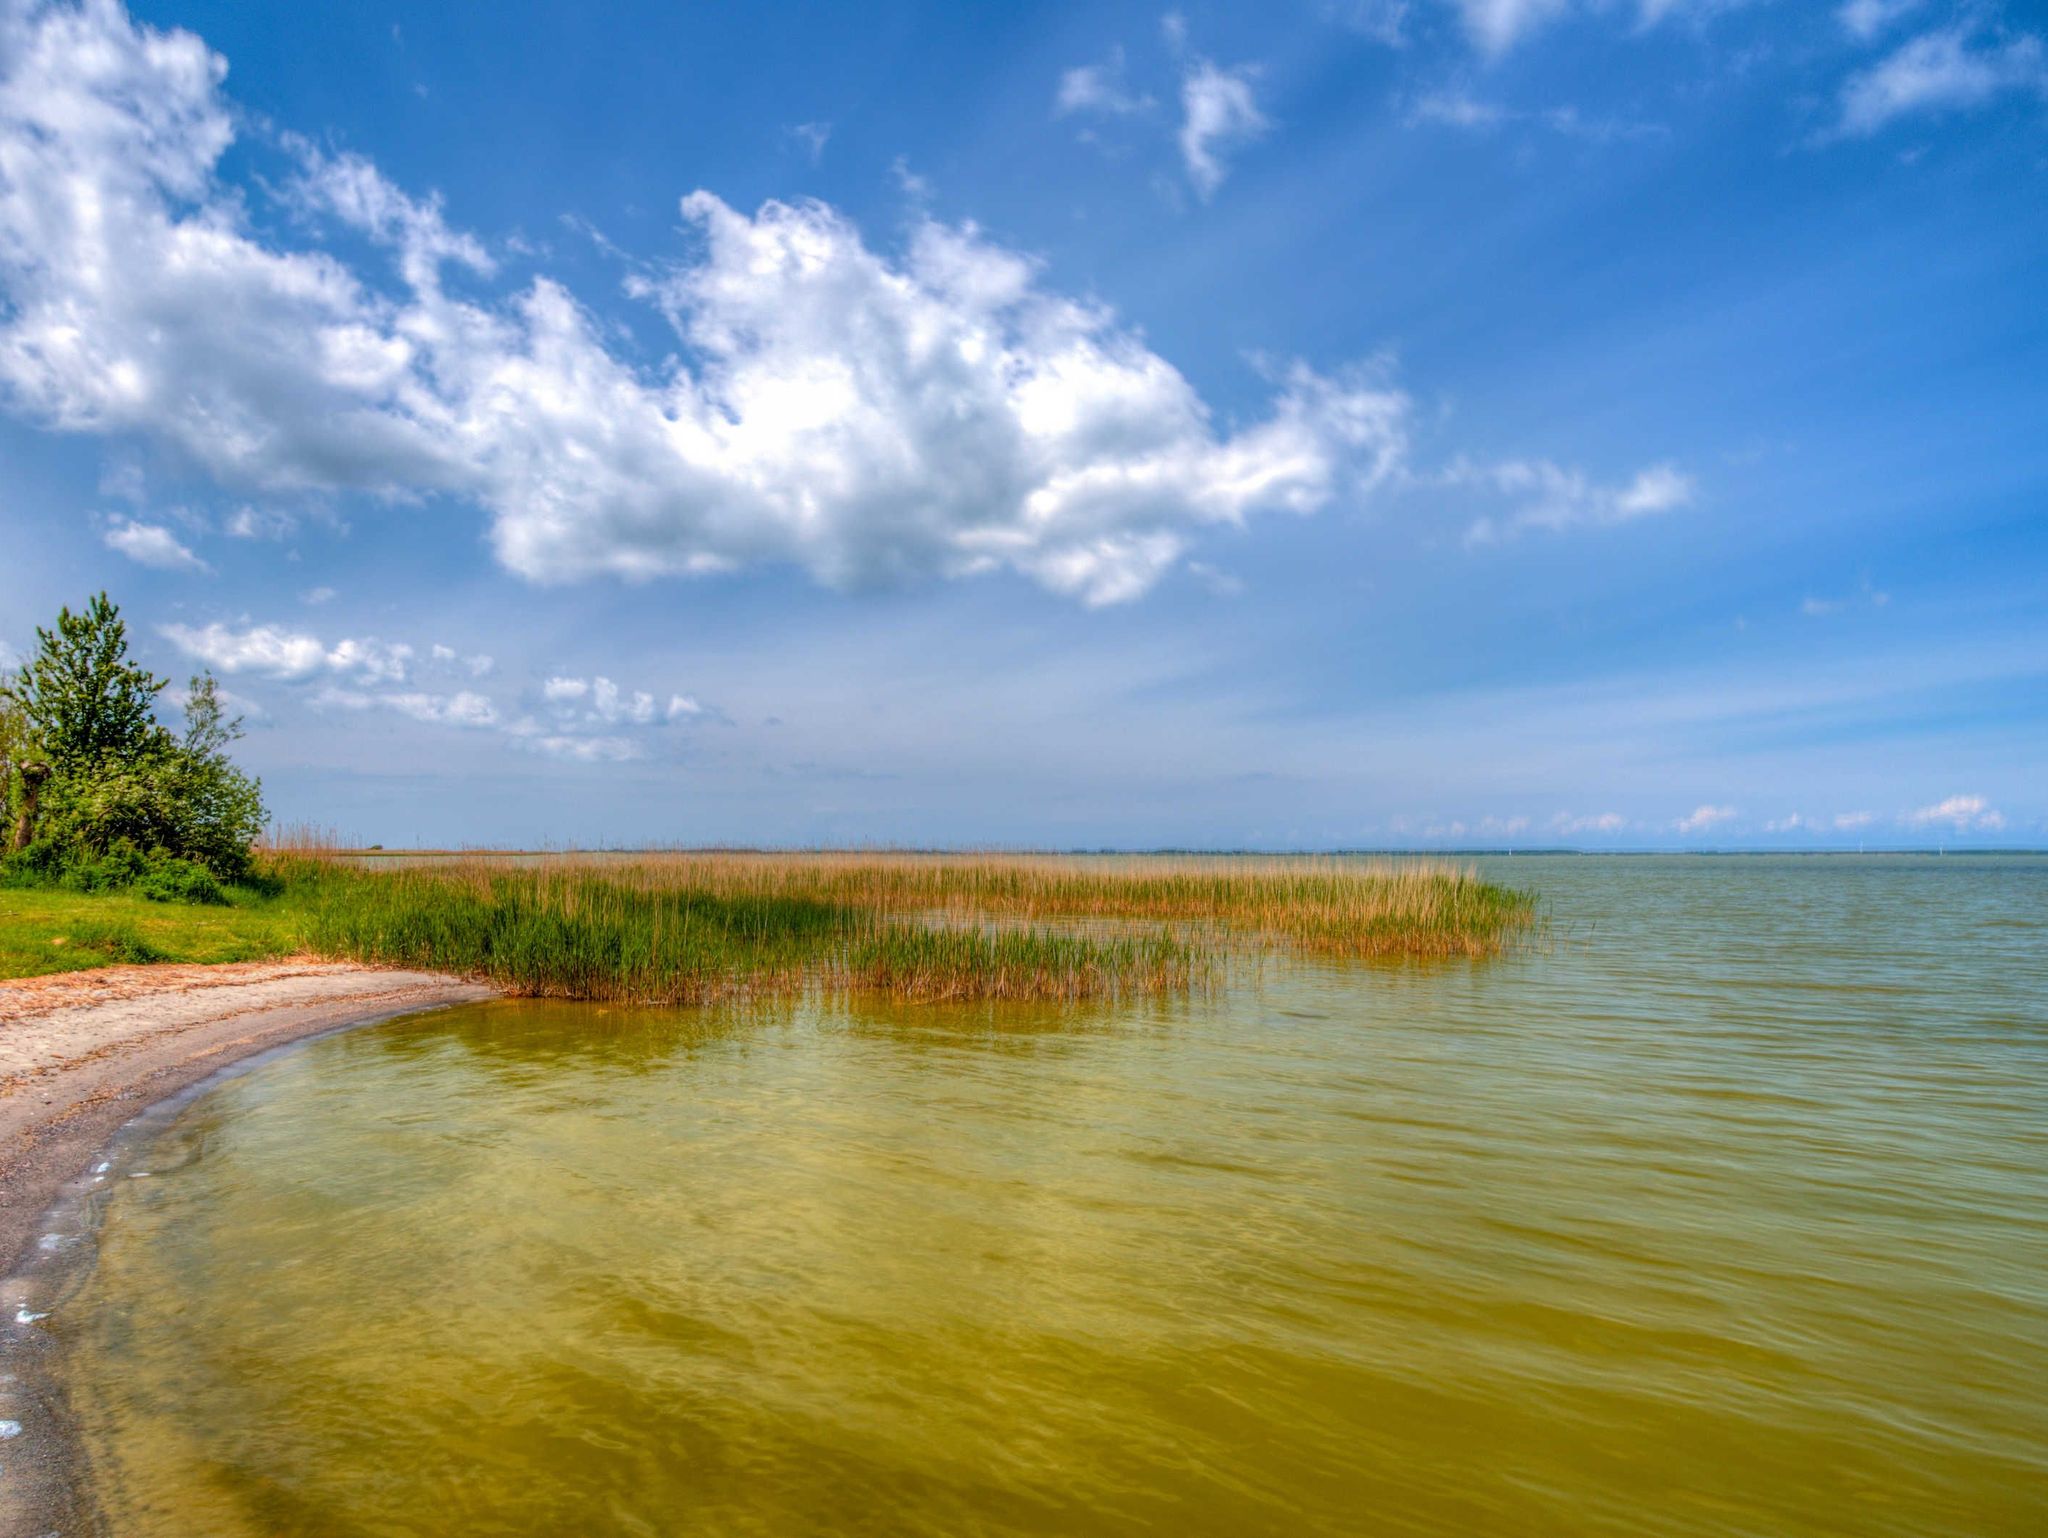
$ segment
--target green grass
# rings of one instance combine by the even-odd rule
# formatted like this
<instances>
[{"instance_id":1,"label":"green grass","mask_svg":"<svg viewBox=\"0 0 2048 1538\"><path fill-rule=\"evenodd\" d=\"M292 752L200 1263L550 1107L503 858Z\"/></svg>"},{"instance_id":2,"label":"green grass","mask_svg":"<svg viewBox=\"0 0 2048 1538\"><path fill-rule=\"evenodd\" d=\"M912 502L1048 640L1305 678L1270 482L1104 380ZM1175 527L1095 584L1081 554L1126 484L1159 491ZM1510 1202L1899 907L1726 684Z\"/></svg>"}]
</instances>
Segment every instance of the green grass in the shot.
<instances>
[{"instance_id":1,"label":"green grass","mask_svg":"<svg viewBox=\"0 0 2048 1538\"><path fill-rule=\"evenodd\" d=\"M601 861L568 856L519 861L486 855L370 867L319 853L283 852L268 857L277 896L238 892L229 908L203 908L50 892L0 891L0 975L25 975L128 960L226 961L298 952L462 973L524 995L687 1004L819 989L919 1000L1095 997L1184 991L1220 981L1232 956L1273 952L1369 959L1473 958L1495 953L1534 921L1533 899L1440 863L1371 864L1329 860L1094 860L1015 855L679 854Z\"/></svg>"},{"instance_id":2,"label":"green grass","mask_svg":"<svg viewBox=\"0 0 2048 1538\"><path fill-rule=\"evenodd\" d=\"M120 964L162 961L207 964L263 959L302 950L302 924L285 902L237 892L228 907L155 902L124 894L83 894L59 890L0 888L0 977L27 977Z\"/></svg>"}]
</instances>

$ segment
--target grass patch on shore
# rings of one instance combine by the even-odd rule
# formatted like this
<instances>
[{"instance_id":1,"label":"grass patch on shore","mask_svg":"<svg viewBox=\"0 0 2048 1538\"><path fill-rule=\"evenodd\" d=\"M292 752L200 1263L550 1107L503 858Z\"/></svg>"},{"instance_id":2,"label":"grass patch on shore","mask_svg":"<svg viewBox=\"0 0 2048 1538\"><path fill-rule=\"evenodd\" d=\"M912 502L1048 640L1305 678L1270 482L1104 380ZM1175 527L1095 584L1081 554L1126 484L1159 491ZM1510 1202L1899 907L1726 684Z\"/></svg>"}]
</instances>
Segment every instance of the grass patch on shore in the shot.
<instances>
[{"instance_id":1,"label":"grass patch on shore","mask_svg":"<svg viewBox=\"0 0 2048 1538\"><path fill-rule=\"evenodd\" d=\"M0 888L0 978L37 976L113 965L165 962L208 964L265 959L301 950L299 918L279 901L248 893L235 893L227 906L160 902L125 893L87 894L52 888Z\"/></svg>"},{"instance_id":2,"label":"grass patch on shore","mask_svg":"<svg viewBox=\"0 0 2048 1538\"><path fill-rule=\"evenodd\" d=\"M128 932L100 933L98 960L8 917L16 898L52 905L47 918L84 923L89 913L133 930L126 938L166 959L248 959L299 950L485 978L516 994L673 1004L809 989L871 993L907 1000L1080 998L1182 992L1220 982L1234 958L1274 953L1364 959L1448 959L1494 955L1534 921L1530 896L1481 881L1469 869L1432 861L1368 862L1342 859L682 853L612 856L473 856L365 863L314 848L274 849L264 861L275 896L239 893L231 907L196 909L66 893L0 893L0 972L18 975L107 962Z\"/></svg>"}]
</instances>

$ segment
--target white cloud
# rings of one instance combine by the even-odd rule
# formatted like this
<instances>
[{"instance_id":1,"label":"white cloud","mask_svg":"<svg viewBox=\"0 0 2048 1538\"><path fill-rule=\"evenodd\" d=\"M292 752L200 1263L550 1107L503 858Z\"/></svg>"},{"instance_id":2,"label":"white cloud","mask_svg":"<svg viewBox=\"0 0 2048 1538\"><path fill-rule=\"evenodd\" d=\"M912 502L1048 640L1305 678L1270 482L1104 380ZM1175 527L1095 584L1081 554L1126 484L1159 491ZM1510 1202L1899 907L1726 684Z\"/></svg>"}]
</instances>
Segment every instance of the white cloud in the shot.
<instances>
[{"instance_id":1,"label":"white cloud","mask_svg":"<svg viewBox=\"0 0 2048 1538\"><path fill-rule=\"evenodd\" d=\"M1265 132L1271 124L1257 106L1251 83L1255 74L1248 66L1224 71L1208 60L1193 60L1182 82L1183 119L1178 141L1188 177L1200 196L1210 198L1227 175L1224 152Z\"/></svg>"},{"instance_id":2,"label":"white cloud","mask_svg":"<svg viewBox=\"0 0 2048 1538\"><path fill-rule=\"evenodd\" d=\"M1632 14L1638 29L1647 29L1684 10L1708 10L1726 0L1636 0L1618 5L1615 0L1445 0L1459 13L1470 40L1483 52L1498 56L1541 27L1574 12Z\"/></svg>"},{"instance_id":3,"label":"white cloud","mask_svg":"<svg viewBox=\"0 0 2048 1538\"><path fill-rule=\"evenodd\" d=\"M1468 545L1489 544L1528 528L1558 532L1572 528L1614 526L1665 513L1690 504L1696 495L1693 479L1668 463L1649 466L1618 487L1595 484L1581 470L1565 468L1547 460L1517 460L1488 465L1459 462L1441 477L1446 484L1489 488L1523 503L1519 510L1503 520L1484 516L1469 525L1464 539Z\"/></svg>"},{"instance_id":4,"label":"white cloud","mask_svg":"<svg viewBox=\"0 0 2048 1538\"><path fill-rule=\"evenodd\" d=\"M1846 0L1835 13L1840 24L1852 37L1868 43L1903 18L1918 9L1925 0Z\"/></svg>"},{"instance_id":5,"label":"white cloud","mask_svg":"<svg viewBox=\"0 0 2048 1538\"><path fill-rule=\"evenodd\" d=\"M1832 820L1832 825L1836 830L1851 831L1868 827L1876 820L1874 814L1866 811L1854 811L1836 814Z\"/></svg>"},{"instance_id":6,"label":"white cloud","mask_svg":"<svg viewBox=\"0 0 2048 1538\"><path fill-rule=\"evenodd\" d=\"M275 509L260 509L247 505L236 508L225 520L222 526L223 532L234 538L249 539L282 540L296 530L299 522L294 515Z\"/></svg>"},{"instance_id":7,"label":"white cloud","mask_svg":"<svg viewBox=\"0 0 2048 1538\"><path fill-rule=\"evenodd\" d=\"M594 719L609 724L623 722L645 725L652 722L657 714L654 696L643 691L626 694L608 678L598 676L592 680L590 716Z\"/></svg>"},{"instance_id":8,"label":"white cloud","mask_svg":"<svg viewBox=\"0 0 2048 1538\"><path fill-rule=\"evenodd\" d=\"M367 683L394 683L406 680L414 650L410 646L383 642L374 638L344 638L330 646L314 635L263 625L237 630L217 622L199 628L175 623L162 627L162 633L183 651L224 674L247 672L280 680L299 681L323 674L345 675Z\"/></svg>"},{"instance_id":9,"label":"white cloud","mask_svg":"<svg viewBox=\"0 0 2048 1538\"><path fill-rule=\"evenodd\" d=\"M1127 115L1146 110L1154 104L1149 97L1133 93L1127 85L1124 50L1119 46L1113 50L1108 62L1074 67L1061 74L1054 102L1054 116L1063 116L1080 113Z\"/></svg>"},{"instance_id":10,"label":"white cloud","mask_svg":"<svg viewBox=\"0 0 2048 1538\"><path fill-rule=\"evenodd\" d=\"M640 690L628 691L602 675L588 679L572 676L552 676L545 680L540 691L543 701L550 705L559 724L578 721L586 725L617 726L621 725L642 726L695 718L709 713L695 698L674 692L664 708L651 693Z\"/></svg>"},{"instance_id":11,"label":"white cloud","mask_svg":"<svg viewBox=\"0 0 2048 1538\"><path fill-rule=\"evenodd\" d=\"M1970 109L2014 90L2048 97L2048 63L2040 37L2027 34L1975 46L1961 27L1926 33L1909 41L1876 66L1851 78L1842 91L1839 133L1858 136L1873 134L1898 119L1911 115Z\"/></svg>"},{"instance_id":12,"label":"white cloud","mask_svg":"<svg viewBox=\"0 0 2048 1538\"><path fill-rule=\"evenodd\" d=\"M1498 54L1506 51L1529 32L1571 9L1571 0L1453 0L1471 39L1483 51Z\"/></svg>"},{"instance_id":13,"label":"white cloud","mask_svg":"<svg viewBox=\"0 0 2048 1538\"><path fill-rule=\"evenodd\" d=\"M1953 795L1938 803L1908 813L1903 820L1910 825L1924 827L1945 824L1959 831L1993 831L2005 826L2005 817L1980 795Z\"/></svg>"},{"instance_id":14,"label":"white cloud","mask_svg":"<svg viewBox=\"0 0 2048 1538\"><path fill-rule=\"evenodd\" d=\"M412 691L373 692L328 688L314 696L314 705L355 710L387 709L423 723L478 728L493 726L498 722L496 707L486 696L469 691L441 694Z\"/></svg>"},{"instance_id":15,"label":"white cloud","mask_svg":"<svg viewBox=\"0 0 2048 1538\"><path fill-rule=\"evenodd\" d=\"M299 595L302 602L308 606L319 606L331 601L336 595L336 590L328 586L322 585L305 590Z\"/></svg>"},{"instance_id":16,"label":"white cloud","mask_svg":"<svg viewBox=\"0 0 2048 1538\"><path fill-rule=\"evenodd\" d=\"M1676 821L1673 826L1681 833L1690 835L1704 832L1733 820L1738 814L1733 807L1703 804L1686 816Z\"/></svg>"},{"instance_id":17,"label":"white cloud","mask_svg":"<svg viewBox=\"0 0 2048 1538\"><path fill-rule=\"evenodd\" d=\"M205 572L211 568L165 527L118 518L102 534L103 543L109 548L142 565L160 570Z\"/></svg>"},{"instance_id":18,"label":"white cloud","mask_svg":"<svg viewBox=\"0 0 2048 1538\"><path fill-rule=\"evenodd\" d=\"M745 564L786 561L835 586L1009 569L1093 604L1135 597L1179 560L1196 531L1270 511L1309 512L1376 479L1403 449L1407 396L1363 376L1284 372L1264 417L1221 429L1187 380L1105 310L1043 289L1037 264L966 227L919 220L900 257L875 252L846 218L822 205L768 203L750 218L703 192L683 201L702 255L634 291L666 311L692 360L647 373L608 350L605 332L556 281L539 277L501 304L455 298L440 281L449 262L488 275L489 253L359 159L298 146L304 171L291 197L390 253L401 285L395 296L326 251L275 249L253 234L238 194L215 177L235 119L219 88L226 65L191 34L135 27L115 5L0 13L0 297L0 387L16 410L66 430L152 436L228 483L268 494L350 490L393 499L454 492L488 509L498 559L535 582L716 572ZM1186 143L1195 175L1213 183L1224 145L1260 120L1240 77L1198 68Z\"/></svg>"},{"instance_id":19,"label":"white cloud","mask_svg":"<svg viewBox=\"0 0 2048 1538\"><path fill-rule=\"evenodd\" d=\"M445 667L458 667L474 677L482 678L492 672L495 666L495 659L487 654L461 654L454 648L437 642L430 649L430 657L432 661Z\"/></svg>"},{"instance_id":20,"label":"white cloud","mask_svg":"<svg viewBox=\"0 0 2048 1538\"><path fill-rule=\"evenodd\" d=\"M544 754L574 762L590 763L631 761L645 756L645 746L631 739L617 736L591 736L541 735L525 738L527 745Z\"/></svg>"},{"instance_id":21,"label":"white cloud","mask_svg":"<svg viewBox=\"0 0 2048 1538\"><path fill-rule=\"evenodd\" d=\"M1549 825L1553 831L1563 834L1574 834L1587 832L1610 833L1619 832L1627 826L1626 820L1620 813L1610 812L1587 815L1581 815L1561 811L1553 816Z\"/></svg>"}]
</instances>

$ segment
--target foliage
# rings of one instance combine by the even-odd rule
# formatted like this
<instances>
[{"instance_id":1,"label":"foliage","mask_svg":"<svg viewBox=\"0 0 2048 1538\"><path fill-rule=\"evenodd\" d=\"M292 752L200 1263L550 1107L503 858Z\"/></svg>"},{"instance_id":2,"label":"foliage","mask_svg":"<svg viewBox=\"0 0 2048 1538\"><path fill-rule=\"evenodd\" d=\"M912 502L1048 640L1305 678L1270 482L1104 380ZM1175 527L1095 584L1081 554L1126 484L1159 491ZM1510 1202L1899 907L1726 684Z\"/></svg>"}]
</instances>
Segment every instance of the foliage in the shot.
<instances>
[{"instance_id":1,"label":"foliage","mask_svg":"<svg viewBox=\"0 0 2048 1538\"><path fill-rule=\"evenodd\" d=\"M128 659L126 624L104 592L91 599L80 614L62 608L54 630L37 629L38 653L23 667L12 690L40 753L58 773L77 773L105 761L127 762L147 752L160 731L154 716L155 699L168 684Z\"/></svg>"},{"instance_id":2,"label":"foliage","mask_svg":"<svg viewBox=\"0 0 2048 1538\"><path fill-rule=\"evenodd\" d=\"M30 846L7 857L4 875L13 882L42 878L89 890L147 880L150 891L168 900L215 901L221 882L245 879L251 870L251 847L265 822L259 782L235 768L226 751L242 734L240 720L228 718L211 674L193 677L186 695L182 735L159 725L153 710L167 684L128 659L126 626L103 593L76 616L67 607L52 630L38 629L39 650L6 691L16 762L40 761L50 769Z\"/></svg>"}]
</instances>

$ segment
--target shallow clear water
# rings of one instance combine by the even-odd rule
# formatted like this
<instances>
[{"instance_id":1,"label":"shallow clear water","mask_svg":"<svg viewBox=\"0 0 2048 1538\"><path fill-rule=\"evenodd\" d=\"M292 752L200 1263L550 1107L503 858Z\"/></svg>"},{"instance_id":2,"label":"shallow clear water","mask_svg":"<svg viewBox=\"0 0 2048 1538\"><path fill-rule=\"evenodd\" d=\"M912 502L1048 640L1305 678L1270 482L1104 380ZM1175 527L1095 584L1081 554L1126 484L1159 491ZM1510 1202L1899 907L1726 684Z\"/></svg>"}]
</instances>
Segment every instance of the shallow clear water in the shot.
<instances>
[{"instance_id":1,"label":"shallow clear water","mask_svg":"<svg viewBox=\"0 0 2048 1538\"><path fill-rule=\"evenodd\" d=\"M1443 969L1281 969L1210 1002L1091 1011L796 1008L738 1014L497 1003L313 1042L199 1098L140 1150L107 1204L96 1269L51 1321L110 1530L128 1534L1262 1534L1411 1533L1999 1535L2048 1532L2048 860L1528 858L1496 868L1543 891L1561 934L1538 953Z\"/></svg>"}]
</instances>

